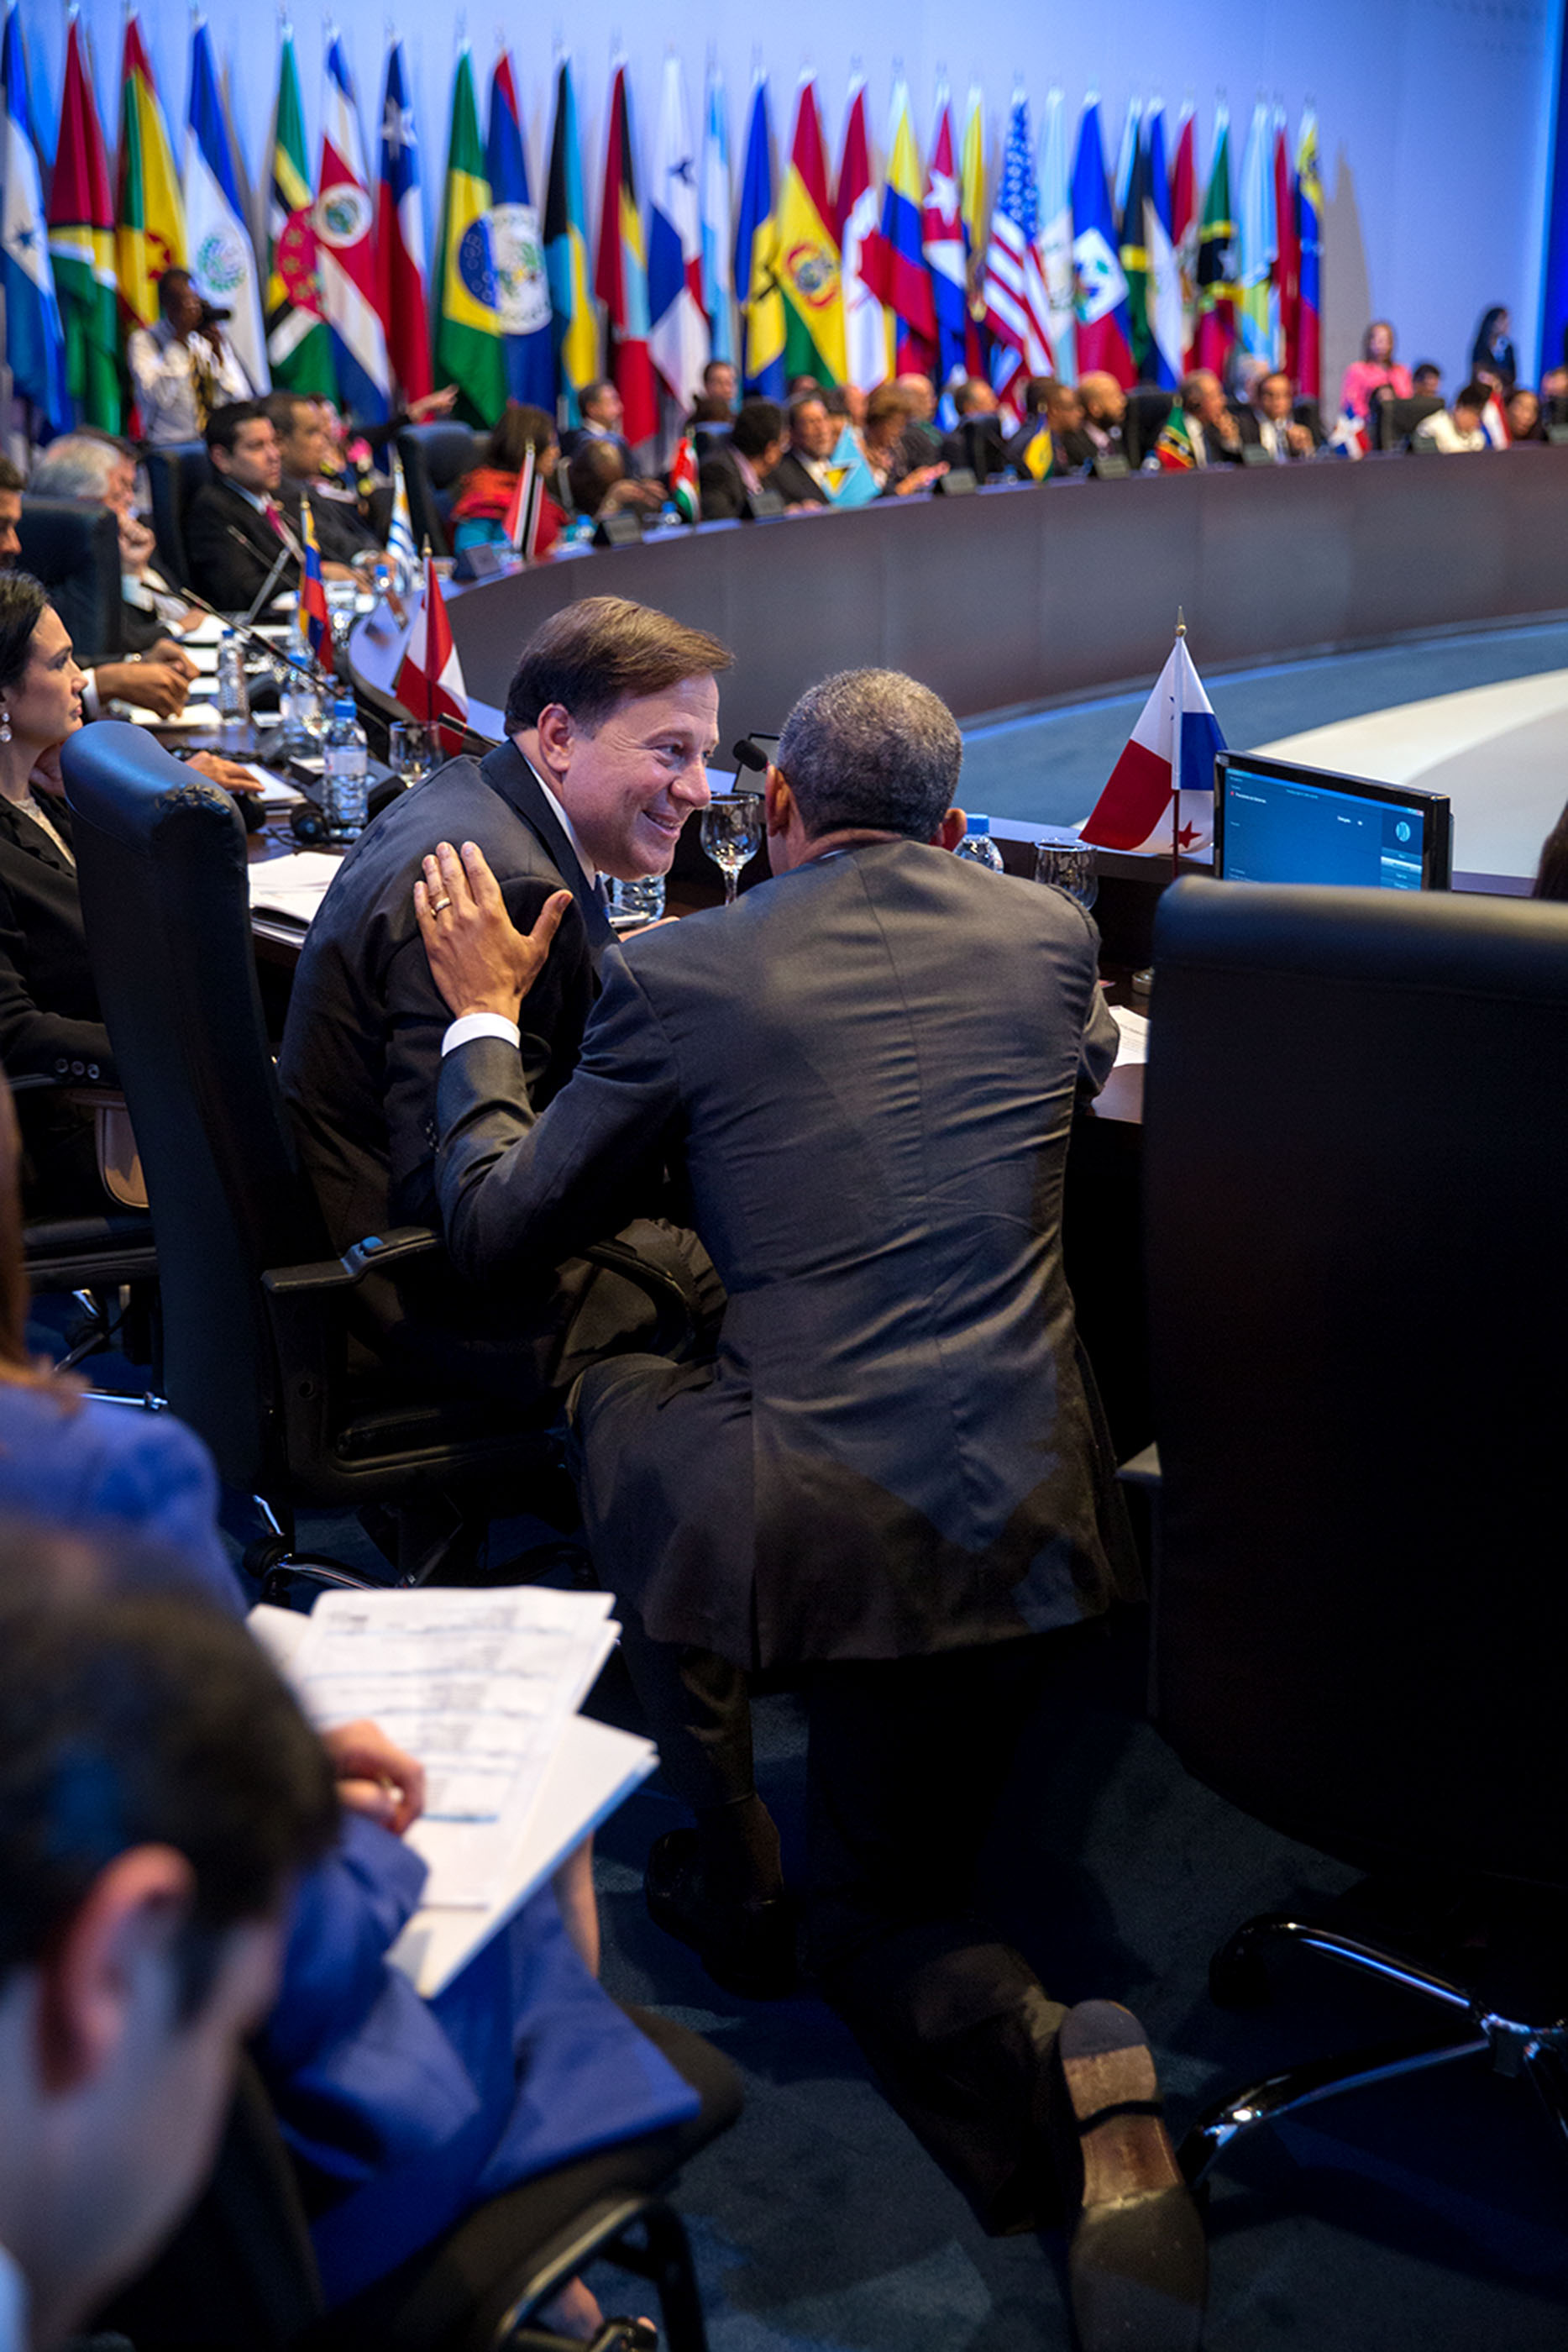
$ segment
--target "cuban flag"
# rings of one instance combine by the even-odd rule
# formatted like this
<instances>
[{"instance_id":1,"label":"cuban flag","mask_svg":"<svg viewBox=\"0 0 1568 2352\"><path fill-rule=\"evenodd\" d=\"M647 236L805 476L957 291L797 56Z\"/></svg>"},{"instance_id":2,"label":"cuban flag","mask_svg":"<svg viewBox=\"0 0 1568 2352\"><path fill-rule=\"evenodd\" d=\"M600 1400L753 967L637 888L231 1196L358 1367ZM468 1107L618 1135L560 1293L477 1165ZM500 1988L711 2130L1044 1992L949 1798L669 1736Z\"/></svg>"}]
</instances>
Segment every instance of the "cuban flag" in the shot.
<instances>
[{"instance_id":1,"label":"cuban flag","mask_svg":"<svg viewBox=\"0 0 1568 2352\"><path fill-rule=\"evenodd\" d=\"M1002 404L1017 420L1022 416L1022 384L1027 377L1052 372L1053 363L1047 326L1048 299L1038 243L1039 221L1038 190L1027 100L1019 89L1012 100L1001 187L992 215L981 290L987 324L993 337L992 381Z\"/></svg>"},{"instance_id":2,"label":"cuban flag","mask_svg":"<svg viewBox=\"0 0 1568 2352\"><path fill-rule=\"evenodd\" d=\"M449 754L460 750L468 713L467 690L453 639L441 583L434 557L426 555L423 601L414 617L394 686L395 698L411 718L437 725L438 739Z\"/></svg>"},{"instance_id":3,"label":"cuban flag","mask_svg":"<svg viewBox=\"0 0 1568 2352\"><path fill-rule=\"evenodd\" d=\"M432 390L432 378L425 236L415 130L401 39L393 39L388 53L380 138L377 201L376 274L377 303L386 336L390 365L407 401L422 398Z\"/></svg>"},{"instance_id":4,"label":"cuban flag","mask_svg":"<svg viewBox=\"0 0 1568 2352\"><path fill-rule=\"evenodd\" d=\"M711 360L735 363L737 358L732 262L733 230L727 110L723 79L716 67L710 75L707 88L701 179L702 300L708 325Z\"/></svg>"},{"instance_id":5,"label":"cuban flag","mask_svg":"<svg viewBox=\"0 0 1568 2352\"><path fill-rule=\"evenodd\" d=\"M301 645L319 667L330 674L334 667L333 646L319 545L308 496L301 499L301 533L303 551L297 612L297 627Z\"/></svg>"},{"instance_id":6,"label":"cuban flag","mask_svg":"<svg viewBox=\"0 0 1568 2352\"><path fill-rule=\"evenodd\" d=\"M5 356L16 392L32 404L56 431L68 431L73 423L64 336L49 254L37 153L32 133L18 9L13 7L6 20L4 39L5 137L3 207L0 212L0 281L5 294Z\"/></svg>"},{"instance_id":7,"label":"cuban flag","mask_svg":"<svg viewBox=\"0 0 1568 2352\"><path fill-rule=\"evenodd\" d=\"M353 90L340 36L334 35L329 47L319 187L314 214L322 313L329 328L340 391L344 408L364 422L383 422L391 414L389 366L384 324L379 309L373 251L373 215Z\"/></svg>"},{"instance_id":8,"label":"cuban flag","mask_svg":"<svg viewBox=\"0 0 1568 2352\"><path fill-rule=\"evenodd\" d=\"M1082 829L1082 837L1103 846L1141 855L1179 850L1193 855L1213 841L1215 756L1226 747L1207 697L1188 654L1184 635L1180 635L1092 812ZM1173 792L1179 804L1173 812Z\"/></svg>"},{"instance_id":9,"label":"cuban flag","mask_svg":"<svg viewBox=\"0 0 1568 2352\"><path fill-rule=\"evenodd\" d=\"M650 352L660 377L675 401L688 406L700 392L703 368L710 352L704 302L703 245L699 202L697 150L691 128L684 77L678 58L672 52L664 61L658 139L651 188L647 266Z\"/></svg>"},{"instance_id":10,"label":"cuban flag","mask_svg":"<svg viewBox=\"0 0 1568 2352\"><path fill-rule=\"evenodd\" d=\"M206 24L199 20L193 30L183 189L189 266L195 290L211 305L232 314L223 332L255 393L266 392L269 383L258 269L239 194L238 176Z\"/></svg>"},{"instance_id":11,"label":"cuban flag","mask_svg":"<svg viewBox=\"0 0 1568 2352\"><path fill-rule=\"evenodd\" d=\"M1105 176L1097 99L1092 96L1086 102L1080 123L1072 175L1073 256L1076 289L1076 353L1079 374L1097 370L1111 373L1124 388L1131 388L1136 380L1127 307L1127 282L1119 256L1117 236Z\"/></svg>"},{"instance_id":12,"label":"cuban flag","mask_svg":"<svg viewBox=\"0 0 1568 2352\"><path fill-rule=\"evenodd\" d=\"M945 83L937 91L936 120L925 179L921 216L922 248L931 278L937 349L936 382L943 388L966 369L968 319L965 247L959 184L956 173L950 94Z\"/></svg>"}]
</instances>

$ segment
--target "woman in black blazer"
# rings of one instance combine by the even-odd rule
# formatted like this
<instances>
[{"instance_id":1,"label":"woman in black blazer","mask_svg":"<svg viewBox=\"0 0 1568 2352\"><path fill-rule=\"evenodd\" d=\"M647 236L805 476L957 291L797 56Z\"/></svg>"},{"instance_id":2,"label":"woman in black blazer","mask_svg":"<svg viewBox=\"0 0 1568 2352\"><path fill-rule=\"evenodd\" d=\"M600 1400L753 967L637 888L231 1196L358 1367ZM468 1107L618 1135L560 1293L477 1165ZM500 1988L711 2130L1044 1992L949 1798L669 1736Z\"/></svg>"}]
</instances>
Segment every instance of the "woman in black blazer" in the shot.
<instances>
[{"instance_id":1,"label":"woman in black blazer","mask_svg":"<svg viewBox=\"0 0 1568 2352\"><path fill-rule=\"evenodd\" d=\"M86 677L74 659L70 637L39 583L25 572L0 571L0 1061L16 1092L24 1140L23 1198L28 1217L102 1213L110 1204L98 1177L91 1113L63 1099L71 1087L117 1086L118 1078L87 951L68 812L61 795L59 756L64 741L82 722L81 694ZM247 770L204 753L190 763L230 789L258 790Z\"/></svg>"}]
</instances>

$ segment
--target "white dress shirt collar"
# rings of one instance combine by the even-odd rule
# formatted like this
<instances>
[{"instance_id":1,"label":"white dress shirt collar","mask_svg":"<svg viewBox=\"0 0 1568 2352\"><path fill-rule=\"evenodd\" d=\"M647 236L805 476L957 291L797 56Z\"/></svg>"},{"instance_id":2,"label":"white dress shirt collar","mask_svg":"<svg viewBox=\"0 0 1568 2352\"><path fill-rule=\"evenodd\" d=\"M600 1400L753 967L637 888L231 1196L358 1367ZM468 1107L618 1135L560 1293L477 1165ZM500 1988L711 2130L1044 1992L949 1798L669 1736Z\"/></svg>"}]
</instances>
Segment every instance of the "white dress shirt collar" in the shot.
<instances>
[{"instance_id":1,"label":"white dress shirt collar","mask_svg":"<svg viewBox=\"0 0 1568 2352\"><path fill-rule=\"evenodd\" d=\"M566 810L532 761L526 761L546 798L547 803L565 834L591 886L597 881L597 869L587 856Z\"/></svg>"}]
</instances>

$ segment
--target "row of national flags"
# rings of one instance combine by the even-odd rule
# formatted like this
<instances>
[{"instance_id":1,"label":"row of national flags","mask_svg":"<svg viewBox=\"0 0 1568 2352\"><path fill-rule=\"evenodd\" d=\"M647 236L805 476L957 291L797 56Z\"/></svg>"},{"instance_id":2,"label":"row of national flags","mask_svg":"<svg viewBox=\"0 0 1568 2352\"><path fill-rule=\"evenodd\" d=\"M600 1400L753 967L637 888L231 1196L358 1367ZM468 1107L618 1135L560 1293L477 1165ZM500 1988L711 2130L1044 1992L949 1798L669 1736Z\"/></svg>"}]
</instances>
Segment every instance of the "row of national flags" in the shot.
<instances>
[{"instance_id":1,"label":"row of national flags","mask_svg":"<svg viewBox=\"0 0 1568 2352\"><path fill-rule=\"evenodd\" d=\"M1061 91L1050 92L1036 137L1026 92L1014 89L993 173L982 91L971 88L961 125L943 85L923 154L907 83L895 80L880 173L864 79L852 81L835 171L812 74L795 88L786 144L777 145L767 74L756 74L734 180L724 82L711 68L695 125L680 58L664 60L651 167L643 173L625 63L612 68L593 235L570 60L557 59L542 207L532 195L513 65L501 49L483 104L466 43L455 65L436 250L427 256L419 141L402 41L390 38L374 147L363 142L358 98L341 36L328 32L320 141L309 152L291 28L283 25L262 251L251 241L230 114L205 21L193 24L183 151L172 137L136 14L127 16L112 165L77 16L71 14L53 173L31 118L18 0L4 34L3 257L7 365L42 429L130 423L124 340L158 320L158 278L186 267L254 384L329 395L366 422L450 382L470 423L491 424L510 396L576 422L580 392L602 373L619 386L628 440L645 443L697 394L709 358L733 362L746 394L780 397L795 375L869 389L896 373L985 373L1015 415L1030 375L1104 372L1168 388L1192 365L1222 368L1237 345L1288 370L1306 395L1320 392L1321 218L1316 121L1309 110L1292 149L1281 109L1259 101L1238 171L1223 103L1202 171L1190 110L1167 130L1162 107L1133 101L1112 173L1093 95L1071 128Z\"/></svg>"}]
</instances>

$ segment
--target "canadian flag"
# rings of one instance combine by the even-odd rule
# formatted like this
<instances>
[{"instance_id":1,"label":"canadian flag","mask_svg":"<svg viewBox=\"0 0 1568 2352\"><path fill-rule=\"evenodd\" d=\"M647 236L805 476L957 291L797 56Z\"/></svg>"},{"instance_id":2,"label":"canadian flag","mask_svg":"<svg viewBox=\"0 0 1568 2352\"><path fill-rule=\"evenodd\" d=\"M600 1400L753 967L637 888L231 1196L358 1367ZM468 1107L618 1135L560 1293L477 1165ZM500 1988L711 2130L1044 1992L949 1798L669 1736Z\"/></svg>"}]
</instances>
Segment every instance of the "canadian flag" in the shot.
<instances>
[{"instance_id":1,"label":"canadian flag","mask_svg":"<svg viewBox=\"0 0 1568 2352\"><path fill-rule=\"evenodd\" d=\"M1186 647L1185 636L1178 638L1109 781L1081 832L1082 838L1106 847L1139 854L1168 852L1175 846L1191 855L1213 840L1215 754L1226 747L1207 697ZM1171 814L1173 791L1178 794L1179 808Z\"/></svg>"},{"instance_id":2,"label":"canadian flag","mask_svg":"<svg viewBox=\"0 0 1568 2352\"><path fill-rule=\"evenodd\" d=\"M454 755L461 747L460 730L466 727L469 698L454 643L435 559L426 553L423 600L415 616L395 683L395 696L413 719L435 724L442 747Z\"/></svg>"}]
</instances>

